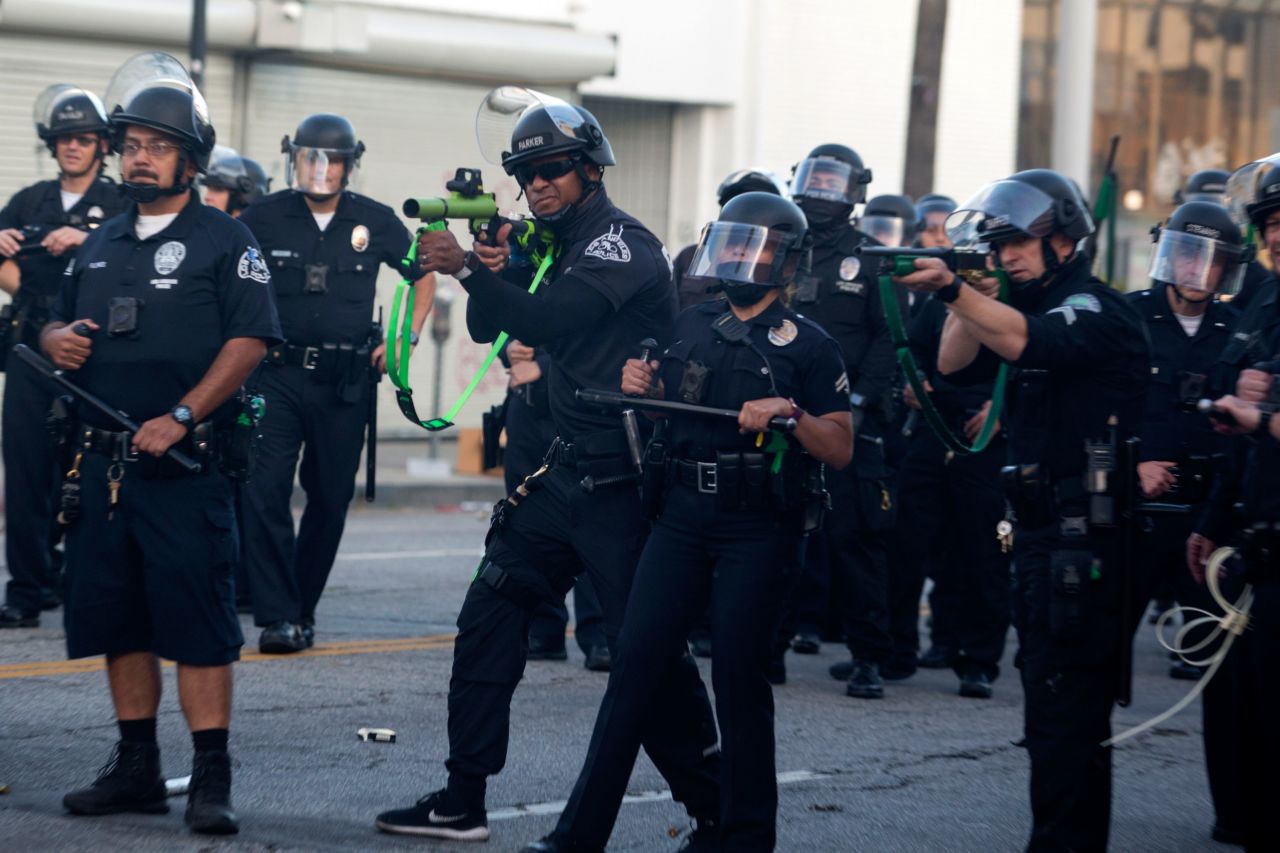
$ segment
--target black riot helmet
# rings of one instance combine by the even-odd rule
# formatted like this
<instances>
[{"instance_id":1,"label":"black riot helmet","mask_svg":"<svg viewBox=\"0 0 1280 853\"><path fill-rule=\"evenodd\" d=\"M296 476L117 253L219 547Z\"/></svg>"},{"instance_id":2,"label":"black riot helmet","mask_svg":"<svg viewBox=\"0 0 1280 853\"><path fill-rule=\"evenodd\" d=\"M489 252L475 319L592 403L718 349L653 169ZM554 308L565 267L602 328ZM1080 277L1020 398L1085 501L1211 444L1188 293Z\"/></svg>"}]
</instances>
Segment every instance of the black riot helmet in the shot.
<instances>
[{"instance_id":1,"label":"black riot helmet","mask_svg":"<svg viewBox=\"0 0 1280 853\"><path fill-rule=\"evenodd\" d=\"M708 279L714 282L709 291L723 290L731 302L738 305L753 305L770 289L789 285L811 245L806 218L798 206L785 198L766 192L746 192L732 199L723 207L717 220L705 226L686 273L689 277Z\"/></svg>"},{"instance_id":2,"label":"black riot helmet","mask_svg":"<svg viewBox=\"0 0 1280 853\"><path fill-rule=\"evenodd\" d=\"M785 184L772 171L765 169L746 169L736 171L726 177L717 190L718 204L722 207L729 201L739 195L749 192L763 192L780 196L786 196Z\"/></svg>"},{"instance_id":3,"label":"black riot helmet","mask_svg":"<svg viewBox=\"0 0 1280 853\"><path fill-rule=\"evenodd\" d=\"M915 207L910 198L904 195L883 195L874 197L868 201L858 222L858 228L885 246L896 247L902 246L913 231L916 219Z\"/></svg>"},{"instance_id":4,"label":"black riot helmet","mask_svg":"<svg viewBox=\"0 0 1280 853\"><path fill-rule=\"evenodd\" d=\"M853 149L841 144L829 143L815 147L805 159L794 167L791 187L793 200L801 207L811 225L820 228L830 227L848 219L855 205L863 201L867 186L872 180L872 171L865 167L861 158Z\"/></svg>"},{"instance_id":5,"label":"black riot helmet","mask_svg":"<svg viewBox=\"0 0 1280 853\"><path fill-rule=\"evenodd\" d=\"M205 174L199 181L203 186L221 188L229 191L229 200L226 212L231 214L246 207L270 191L270 179L261 166L255 160L241 155L232 149L221 146L216 146Z\"/></svg>"},{"instance_id":6,"label":"black riot helmet","mask_svg":"<svg viewBox=\"0 0 1280 853\"><path fill-rule=\"evenodd\" d=\"M535 90L517 86L501 86L489 92L481 103L476 120L477 137L483 156L490 162L500 165L523 189L535 176L533 162L554 154L565 154L582 184L584 198L602 186L602 180L589 176L585 166L594 165L602 168L616 164L614 153L597 119L585 108ZM545 222L565 224L576 215L577 201L548 216L537 217Z\"/></svg>"},{"instance_id":7,"label":"black riot helmet","mask_svg":"<svg viewBox=\"0 0 1280 853\"><path fill-rule=\"evenodd\" d=\"M948 216L956 210L958 206L957 202L950 196L935 193L931 193L920 197L915 204L915 230L917 234L927 229L929 225L928 219L931 214L941 214Z\"/></svg>"},{"instance_id":8,"label":"black riot helmet","mask_svg":"<svg viewBox=\"0 0 1280 853\"><path fill-rule=\"evenodd\" d=\"M1280 209L1280 158L1269 161L1264 161L1257 171L1251 198L1245 205L1246 214L1258 233L1262 234L1268 216L1274 211Z\"/></svg>"},{"instance_id":9,"label":"black riot helmet","mask_svg":"<svg viewBox=\"0 0 1280 853\"><path fill-rule=\"evenodd\" d=\"M173 185L164 191L153 185L123 182L124 193L138 202L153 201L161 195L179 195L191 189L184 179L187 163L193 163L199 172L205 172L217 136L210 119L207 104L182 64L171 55L159 51L136 55L124 63L114 74L108 86L106 103L110 106L109 119L113 149L119 154L127 126L147 127L172 137L183 147Z\"/></svg>"},{"instance_id":10,"label":"black riot helmet","mask_svg":"<svg viewBox=\"0 0 1280 853\"><path fill-rule=\"evenodd\" d=\"M1222 203L1230 173L1220 169L1203 169L1195 172L1188 178L1184 186L1175 191L1173 201L1175 206L1194 201L1204 201Z\"/></svg>"},{"instance_id":11,"label":"black riot helmet","mask_svg":"<svg viewBox=\"0 0 1280 853\"><path fill-rule=\"evenodd\" d=\"M1239 289L1247 265L1254 257L1252 245L1246 247L1240 230L1226 207L1218 203L1206 201L1191 201L1178 207L1163 226L1154 230L1155 243L1148 274L1153 281L1180 288L1208 293L1234 293ZM1182 293L1175 291L1179 299L1185 298Z\"/></svg>"},{"instance_id":12,"label":"black riot helmet","mask_svg":"<svg viewBox=\"0 0 1280 853\"><path fill-rule=\"evenodd\" d=\"M991 245L995 249L1002 241L1040 238L1044 261L1045 273L1042 279L1015 284L1015 290L1027 289L1051 278L1062 265L1048 238L1058 233L1077 242L1093 233L1095 226L1091 215L1075 183L1059 173L1048 169L1032 169L1016 173L1008 178L989 184L958 208L947 220L948 235L955 246Z\"/></svg>"},{"instance_id":13,"label":"black riot helmet","mask_svg":"<svg viewBox=\"0 0 1280 853\"><path fill-rule=\"evenodd\" d=\"M69 84L55 84L48 87L37 97L33 111L33 121L38 137L45 142L51 154L56 154L56 141L58 137L71 134L92 133L105 138L109 130L109 123L105 109L100 99L92 93Z\"/></svg>"},{"instance_id":14,"label":"black riot helmet","mask_svg":"<svg viewBox=\"0 0 1280 853\"><path fill-rule=\"evenodd\" d=\"M330 113L317 113L304 118L299 124L292 139L287 135L282 138L281 151L287 155L286 170L286 182L294 189L317 201L323 201L334 197L351 183L358 169L365 147L364 143L358 140L352 123L342 116ZM332 178L328 172L329 165L338 162L343 164L341 178Z\"/></svg>"}]
</instances>

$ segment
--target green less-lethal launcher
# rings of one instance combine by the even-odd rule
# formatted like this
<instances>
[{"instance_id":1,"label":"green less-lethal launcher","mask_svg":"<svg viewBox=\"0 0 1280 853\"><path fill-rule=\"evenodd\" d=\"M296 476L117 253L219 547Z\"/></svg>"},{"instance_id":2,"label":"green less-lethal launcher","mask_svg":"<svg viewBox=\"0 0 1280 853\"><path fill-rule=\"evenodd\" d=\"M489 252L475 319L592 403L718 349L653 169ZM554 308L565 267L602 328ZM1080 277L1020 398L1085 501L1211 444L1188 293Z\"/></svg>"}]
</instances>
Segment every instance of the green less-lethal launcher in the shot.
<instances>
[{"instance_id":1,"label":"green less-lethal launcher","mask_svg":"<svg viewBox=\"0 0 1280 853\"><path fill-rule=\"evenodd\" d=\"M478 230L479 224L488 222L497 216L498 211L494 194L484 192L480 169L457 168L454 179L446 182L446 188L451 194L445 198L412 198L404 201L402 208L405 215L426 222L440 222L446 219L466 219L473 223L473 230Z\"/></svg>"}]
</instances>

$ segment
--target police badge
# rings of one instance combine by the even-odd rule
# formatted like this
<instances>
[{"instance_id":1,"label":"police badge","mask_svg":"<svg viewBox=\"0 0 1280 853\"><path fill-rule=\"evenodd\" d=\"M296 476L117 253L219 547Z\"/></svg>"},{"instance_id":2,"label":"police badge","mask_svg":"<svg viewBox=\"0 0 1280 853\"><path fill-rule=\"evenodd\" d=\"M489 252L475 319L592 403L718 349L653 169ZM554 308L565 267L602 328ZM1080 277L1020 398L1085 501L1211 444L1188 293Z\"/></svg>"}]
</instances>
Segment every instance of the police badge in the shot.
<instances>
[{"instance_id":1,"label":"police badge","mask_svg":"<svg viewBox=\"0 0 1280 853\"><path fill-rule=\"evenodd\" d=\"M798 333L798 329L790 319L784 319L780 325L769 329L767 336L770 343L778 347L783 347L794 341Z\"/></svg>"},{"instance_id":2,"label":"police badge","mask_svg":"<svg viewBox=\"0 0 1280 853\"><path fill-rule=\"evenodd\" d=\"M851 281L855 279L860 271L861 265L860 259L855 256L847 256L841 262L838 269L839 278L844 281Z\"/></svg>"},{"instance_id":3,"label":"police badge","mask_svg":"<svg viewBox=\"0 0 1280 853\"><path fill-rule=\"evenodd\" d=\"M354 251L359 252L363 252L368 248L370 241L370 233L368 228L362 224L354 227L351 233L351 246Z\"/></svg>"}]
</instances>

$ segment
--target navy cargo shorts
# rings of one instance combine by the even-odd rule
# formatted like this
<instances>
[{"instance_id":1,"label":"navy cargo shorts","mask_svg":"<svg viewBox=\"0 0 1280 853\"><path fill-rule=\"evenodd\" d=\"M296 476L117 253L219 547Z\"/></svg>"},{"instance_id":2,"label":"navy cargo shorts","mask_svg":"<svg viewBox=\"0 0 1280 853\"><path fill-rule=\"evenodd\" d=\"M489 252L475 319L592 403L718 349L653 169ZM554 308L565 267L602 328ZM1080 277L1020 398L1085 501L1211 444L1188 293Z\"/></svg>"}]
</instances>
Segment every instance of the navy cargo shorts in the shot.
<instances>
[{"instance_id":1,"label":"navy cargo shorts","mask_svg":"<svg viewBox=\"0 0 1280 853\"><path fill-rule=\"evenodd\" d=\"M108 469L112 461L101 454L85 454L80 465L81 514L66 534L65 629L69 658L146 651L179 663L204 666L223 665L238 660L243 638L234 604L234 569L238 553L238 537L231 483L218 471L167 478L144 478L139 471L146 463L125 463L116 506L109 506Z\"/></svg>"}]
</instances>

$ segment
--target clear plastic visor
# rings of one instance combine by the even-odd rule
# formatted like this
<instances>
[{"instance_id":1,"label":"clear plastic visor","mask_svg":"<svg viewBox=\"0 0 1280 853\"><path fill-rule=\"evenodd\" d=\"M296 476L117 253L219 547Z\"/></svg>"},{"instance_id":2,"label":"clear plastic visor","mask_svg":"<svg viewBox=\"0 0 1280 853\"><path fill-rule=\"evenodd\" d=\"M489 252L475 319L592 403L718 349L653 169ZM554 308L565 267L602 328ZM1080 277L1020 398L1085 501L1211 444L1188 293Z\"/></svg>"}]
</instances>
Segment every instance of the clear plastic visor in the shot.
<instances>
[{"instance_id":1,"label":"clear plastic visor","mask_svg":"<svg viewBox=\"0 0 1280 853\"><path fill-rule=\"evenodd\" d=\"M774 258L788 235L772 232L763 226L723 222L713 222L705 226L687 272L690 277L758 284L773 284Z\"/></svg>"},{"instance_id":2,"label":"clear plastic visor","mask_svg":"<svg viewBox=\"0 0 1280 853\"><path fill-rule=\"evenodd\" d=\"M1227 207L1236 223L1243 229L1247 229L1251 223L1245 206L1257 202L1258 182L1266 171L1267 166L1280 165L1280 154L1274 154L1268 157L1247 164L1234 171L1227 181L1225 192L1219 202Z\"/></svg>"},{"instance_id":3,"label":"clear plastic visor","mask_svg":"<svg viewBox=\"0 0 1280 853\"><path fill-rule=\"evenodd\" d=\"M161 52L141 53L126 61L113 75L106 92L106 103L113 113L117 106L128 112L130 103L136 95L145 90L156 87L171 87L190 94L192 99L193 126L211 125L207 104L182 63L171 55Z\"/></svg>"},{"instance_id":4,"label":"clear plastic visor","mask_svg":"<svg viewBox=\"0 0 1280 853\"><path fill-rule=\"evenodd\" d=\"M1237 293L1242 280L1245 266L1242 262L1244 251L1243 247L1226 243L1209 237L1178 231L1162 230L1152 254L1148 277L1154 280L1179 287L1211 293Z\"/></svg>"},{"instance_id":5,"label":"clear plastic visor","mask_svg":"<svg viewBox=\"0 0 1280 853\"><path fill-rule=\"evenodd\" d=\"M1049 195L1030 185L1019 181L1001 180L984 187L948 217L946 227L948 235L956 247L968 247L990 239L985 235L992 230L1011 228L1036 237L1046 236L1052 232L1054 201Z\"/></svg>"},{"instance_id":6,"label":"clear plastic visor","mask_svg":"<svg viewBox=\"0 0 1280 853\"><path fill-rule=\"evenodd\" d=\"M859 189L854 181L853 167L843 161L828 157L807 158L798 165L792 184L792 194L794 199L805 198L829 201L843 204L854 205L858 202Z\"/></svg>"},{"instance_id":7,"label":"clear plastic visor","mask_svg":"<svg viewBox=\"0 0 1280 853\"><path fill-rule=\"evenodd\" d=\"M49 128L54 124L55 114L66 101L72 98L85 98L92 106L96 114L89 115L83 113L79 106L68 105L67 109L75 110L77 114L64 116L66 120L77 122L96 119L104 123L108 120L101 102L96 95L81 88L67 84L55 84L48 87L38 96L33 109L33 123L39 128Z\"/></svg>"},{"instance_id":8,"label":"clear plastic visor","mask_svg":"<svg viewBox=\"0 0 1280 853\"><path fill-rule=\"evenodd\" d=\"M905 234L905 222L897 217L872 214L863 216L858 222L858 228L885 246L892 247L899 247L903 245Z\"/></svg>"},{"instance_id":9,"label":"clear plastic visor","mask_svg":"<svg viewBox=\"0 0 1280 853\"><path fill-rule=\"evenodd\" d=\"M353 154L349 151L298 146L293 146L286 164L286 181L293 190L314 195L331 195L342 191L345 186L353 182L358 170Z\"/></svg>"},{"instance_id":10,"label":"clear plastic visor","mask_svg":"<svg viewBox=\"0 0 1280 853\"><path fill-rule=\"evenodd\" d=\"M503 154L511 150L513 132L517 124L527 111L540 106L544 108L562 134L569 139L577 138L577 131L585 122L581 114L571 105L562 99L529 88L508 85L495 88L484 97L477 112L475 126L478 145L485 160L495 165L503 165Z\"/></svg>"}]
</instances>

